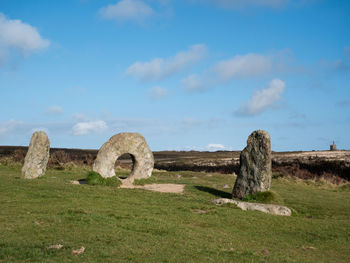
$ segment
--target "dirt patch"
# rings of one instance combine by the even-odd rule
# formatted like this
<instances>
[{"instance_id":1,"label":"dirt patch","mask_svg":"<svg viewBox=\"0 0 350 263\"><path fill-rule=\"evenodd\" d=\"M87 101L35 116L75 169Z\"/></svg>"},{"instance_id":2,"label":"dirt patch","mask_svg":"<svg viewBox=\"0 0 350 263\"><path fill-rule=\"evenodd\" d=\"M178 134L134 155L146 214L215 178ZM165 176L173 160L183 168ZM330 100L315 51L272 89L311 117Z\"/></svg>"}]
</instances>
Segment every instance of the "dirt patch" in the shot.
<instances>
[{"instance_id":1,"label":"dirt patch","mask_svg":"<svg viewBox=\"0 0 350 263\"><path fill-rule=\"evenodd\" d=\"M123 185L119 188L136 189L143 189L157 192L168 193L174 193L181 194L185 191L184 190L185 185L179 184L150 184L148 185L141 186L135 185Z\"/></svg>"},{"instance_id":2,"label":"dirt patch","mask_svg":"<svg viewBox=\"0 0 350 263\"><path fill-rule=\"evenodd\" d=\"M183 194L185 185L181 184L152 184L140 186L141 185L123 184L119 187L121 188L132 189L143 189L158 192L166 193L170 193ZM78 185L86 184L86 180L84 179L79 179L81 180L76 180L70 181L71 184Z\"/></svg>"}]
</instances>

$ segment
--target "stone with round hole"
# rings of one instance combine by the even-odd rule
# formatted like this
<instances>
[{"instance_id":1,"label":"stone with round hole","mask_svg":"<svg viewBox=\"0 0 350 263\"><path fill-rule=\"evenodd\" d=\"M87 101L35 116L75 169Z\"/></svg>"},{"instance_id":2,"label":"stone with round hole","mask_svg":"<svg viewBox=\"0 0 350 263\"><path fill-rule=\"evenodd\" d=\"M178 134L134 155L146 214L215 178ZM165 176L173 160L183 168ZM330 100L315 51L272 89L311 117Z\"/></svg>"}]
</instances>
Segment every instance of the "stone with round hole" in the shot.
<instances>
[{"instance_id":1,"label":"stone with round hole","mask_svg":"<svg viewBox=\"0 0 350 263\"><path fill-rule=\"evenodd\" d=\"M125 179L121 179L123 184L132 184L135 179L139 179L146 178L151 176L154 164L154 159L153 154L147 144L145 138L141 134L137 133L120 133L111 137L107 142L103 144L99 151L95 161L93 165L93 171L99 173L102 177L106 178L115 176L115 170L114 168L116 160L121 156L126 153L130 154L133 162L133 167L130 175Z\"/></svg>"}]
</instances>

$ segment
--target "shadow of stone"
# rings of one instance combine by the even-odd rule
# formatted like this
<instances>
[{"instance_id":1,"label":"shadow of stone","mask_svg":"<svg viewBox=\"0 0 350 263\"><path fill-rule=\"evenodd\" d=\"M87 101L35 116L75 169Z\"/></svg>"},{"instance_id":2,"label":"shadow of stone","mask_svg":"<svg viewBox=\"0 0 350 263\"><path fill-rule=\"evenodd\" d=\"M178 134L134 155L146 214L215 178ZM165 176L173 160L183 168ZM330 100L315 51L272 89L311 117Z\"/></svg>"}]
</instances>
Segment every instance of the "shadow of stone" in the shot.
<instances>
[{"instance_id":1,"label":"shadow of stone","mask_svg":"<svg viewBox=\"0 0 350 263\"><path fill-rule=\"evenodd\" d=\"M87 184L87 183L86 179L80 179L78 180L79 184Z\"/></svg>"},{"instance_id":2,"label":"shadow of stone","mask_svg":"<svg viewBox=\"0 0 350 263\"><path fill-rule=\"evenodd\" d=\"M227 198L231 199L232 198L232 194L230 193L212 188L203 186L195 186L195 187L197 190L209 193L215 196L217 196L223 198Z\"/></svg>"},{"instance_id":3,"label":"shadow of stone","mask_svg":"<svg viewBox=\"0 0 350 263\"><path fill-rule=\"evenodd\" d=\"M119 179L124 180L122 179L127 179L129 177L127 176L118 176Z\"/></svg>"}]
</instances>

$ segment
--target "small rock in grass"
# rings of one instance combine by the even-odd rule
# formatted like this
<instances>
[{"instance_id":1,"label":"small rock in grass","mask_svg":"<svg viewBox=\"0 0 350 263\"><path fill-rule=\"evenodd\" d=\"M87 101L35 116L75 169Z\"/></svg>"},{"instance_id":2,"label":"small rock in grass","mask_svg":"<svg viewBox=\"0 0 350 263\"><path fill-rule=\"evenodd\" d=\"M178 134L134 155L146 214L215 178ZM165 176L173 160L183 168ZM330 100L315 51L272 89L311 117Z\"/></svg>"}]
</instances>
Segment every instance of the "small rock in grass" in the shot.
<instances>
[{"instance_id":1,"label":"small rock in grass","mask_svg":"<svg viewBox=\"0 0 350 263\"><path fill-rule=\"evenodd\" d=\"M212 174L208 174L205 176L209 177L212 177Z\"/></svg>"},{"instance_id":2,"label":"small rock in grass","mask_svg":"<svg viewBox=\"0 0 350 263\"><path fill-rule=\"evenodd\" d=\"M174 175L178 178L179 178L183 177L179 174Z\"/></svg>"},{"instance_id":3,"label":"small rock in grass","mask_svg":"<svg viewBox=\"0 0 350 263\"><path fill-rule=\"evenodd\" d=\"M311 246L303 246L302 248L305 250L316 250L316 248Z\"/></svg>"},{"instance_id":4,"label":"small rock in grass","mask_svg":"<svg viewBox=\"0 0 350 263\"><path fill-rule=\"evenodd\" d=\"M241 201L224 198L219 198L212 201L217 205L220 205L227 204L231 203L236 205L239 208L245 211L249 210L253 210L262 212L275 215L286 216L291 216L291 211L288 207L277 205L272 204L252 203Z\"/></svg>"},{"instance_id":5,"label":"small rock in grass","mask_svg":"<svg viewBox=\"0 0 350 263\"><path fill-rule=\"evenodd\" d=\"M79 255L83 253L84 253L85 249L85 247L81 247L80 249L74 250L72 252L73 255Z\"/></svg>"},{"instance_id":6,"label":"small rock in grass","mask_svg":"<svg viewBox=\"0 0 350 263\"><path fill-rule=\"evenodd\" d=\"M50 249L57 249L57 250L62 248L64 246L61 244L57 244L53 245L50 246L46 248Z\"/></svg>"},{"instance_id":7,"label":"small rock in grass","mask_svg":"<svg viewBox=\"0 0 350 263\"><path fill-rule=\"evenodd\" d=\"M198 209L194 209L193 212L200 214L208 213L210 211L206 210Z\"/></svg>"},{"instance_id":8,"label":"small rock in grass","mask_svg":"<svg viewBox=\"0 0 350 263\"><path fill-rule=\"evenodd\" d=\"M268 250L264 249L262 249L261 253L264 255L269 255L270 254Z\"/></svg>"},{"instance_id":9,"label":"small rock in grass","mask_svg":"<svg viewBox=\"0 0 350 263\"><path fill-rule=\"evenodd\" d=\"M222 187L225 189L229 188L231 187L227 184L226 184Z\"/></svg>"}]
</instances>

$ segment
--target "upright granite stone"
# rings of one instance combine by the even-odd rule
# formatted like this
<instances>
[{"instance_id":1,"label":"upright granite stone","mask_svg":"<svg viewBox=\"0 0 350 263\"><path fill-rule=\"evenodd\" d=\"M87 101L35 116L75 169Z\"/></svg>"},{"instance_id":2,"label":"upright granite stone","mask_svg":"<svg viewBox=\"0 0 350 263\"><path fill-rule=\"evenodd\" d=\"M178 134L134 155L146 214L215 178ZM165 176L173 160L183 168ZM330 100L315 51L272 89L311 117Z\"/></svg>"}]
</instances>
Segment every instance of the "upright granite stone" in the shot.
<instances>
[{"instance_id":1,"label":"upright granite stone","mask_svg":"<svg viewBox=\"0 0 350 263\"><path fill-rule=\"evenodd\" d=\"M46 133L42 131L38 131L33 133L27 153L24 162L22 169L22 175L24 178L31 179L36 178L45 174L46 169L49 158L50 143L48 137Z\"/></svg>"},{"instance_id":2,"label":"upright granite stone","mask_svg":"<svg viewBox=\"0 0 350 263\"><path fill-rule=\"evenodd\" d=\"M147 177L151 176L154 164L154 159L152 151L149 148L143 136L138 133L120 133L111 137L107 142L103 144L99 151L96 159L93 165L93 171L99 173L102 177L106 178L110 177L115 176L115 171L114 169L116 160L122 155L126 153L130 153L133 163L133 167L131 173L127 179L122 180L122 184L132 184L135 179L147 178Z\"/></svg>"},{"instance_id":3,"label":"upright granite stone","mask_svg":"<svg viewBox=\"0 0 350 263\"><path fill-rule=\"evenodd\" d=\"M265 131L261 130L257 130L252 133L248 138L246 148L241 152L240 159L240 166L239 173L236 180L233 190L233 197L242 199L246 195L258 192L267 191L270 189L272 172L271 171L271 151L270 138L269 134Z\"/></svg>"}]
</instances>

